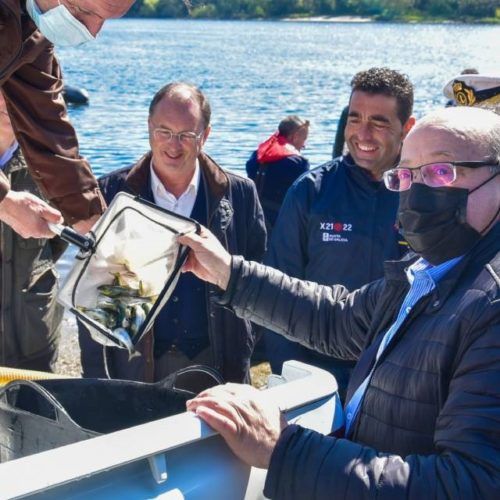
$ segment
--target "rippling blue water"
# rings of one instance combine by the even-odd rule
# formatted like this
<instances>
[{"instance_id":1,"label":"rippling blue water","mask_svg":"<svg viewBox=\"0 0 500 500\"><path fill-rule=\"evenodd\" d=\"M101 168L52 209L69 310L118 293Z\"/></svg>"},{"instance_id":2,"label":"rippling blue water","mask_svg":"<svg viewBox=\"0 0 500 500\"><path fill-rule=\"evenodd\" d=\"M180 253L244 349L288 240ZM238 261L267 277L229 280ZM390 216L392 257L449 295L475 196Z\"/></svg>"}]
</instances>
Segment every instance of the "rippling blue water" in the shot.
<instances>
[{"instance_id":1,"label":"rippling blue water","mask_svg":"<svg viewBox=\"0 0 500 500\"><path fill-rule=\"evenodd\" d=\"M350 79L356 71L373 66L385 65L406 72L415 84L416 92L415 112L417 116L445 102L442 92L443 84L465 67L474 66L485 72L499 72L498 54L494 48L500 38L500 28L491 26L314 23L160 20L125 20L109 21L97 42L80 48L60 50L59 54L67 83L88 89L91 96L91 106L71 109L70 114L79 136L82 153L89 158L97 175L132 163L147 150L147 108L154 93L168 81L187 80L199 85L209 97L213 110L213 131L205 149L227 169L240 170L253 149L273 131L282 117L290 113L297 113L311 120L312 126L306 154L315 166L329 159L339 113L348 100Z\"/></svg>"}]
</instances>

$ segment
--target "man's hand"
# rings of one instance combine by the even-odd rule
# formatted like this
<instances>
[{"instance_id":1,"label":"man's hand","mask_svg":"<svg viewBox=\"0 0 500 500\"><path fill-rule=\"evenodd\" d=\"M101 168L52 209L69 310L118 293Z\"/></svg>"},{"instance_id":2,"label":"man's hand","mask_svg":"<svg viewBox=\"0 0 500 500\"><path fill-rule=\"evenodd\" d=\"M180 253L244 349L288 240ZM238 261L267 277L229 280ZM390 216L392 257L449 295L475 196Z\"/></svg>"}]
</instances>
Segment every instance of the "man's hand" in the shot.
<instances>
[{"instance_id":1,"label":"man's hand","mask_svg":"<svg viewBox=\"0 0 500 500\"><path fill-rule=\"evenodd\" d=\"M278 407L266 401L265 394L248 385L232 384L228 384L209 389L201 393L193 399L187 402L187 410L192 411L215 430L220 433L236 456L249 465L261 468L268 468L273 450L282 431L287 424Z\"/></svg>"},{"instance_id":2,"label":"man's hand","mask_svg":"<svg viewBox=\"0 0 500 500\"><path fill-rule=\"evenodd\" d=\"M63 222L63 218L60 212L41 199L27 192L18 192L10 190L0 204L0 219L7 224L23 238L51 238L55 236L48 227L48 222L59 224Z\"/></svg>"},{"instance_id":3,"label":"man's hand","mask_svg":"<svg viewBox=\"0 0 500 500\"><path fill-rule=\"evenodd\" d=\"M91 229L96 222L98 221L101 216L99 215L95 215L90 218L85 220L80 221L72 226L74 230L83 235L87 234Z\"/></svg>"},{"instance_id":4,"label":"man's hand","mask_svg":"<svg viewBox=\"0 0 500 500\"><path fill-rule=\"evenodd\" d=\"M183 245L190 247L191 251L183 268L183 272L193 272L198 278L216 285L224 291L227 287L230 276L231 255L228 253L217 239L208 229L202 227L200 235L191 233L178 237L178 242Z\"/></svg>"}]
</instances>

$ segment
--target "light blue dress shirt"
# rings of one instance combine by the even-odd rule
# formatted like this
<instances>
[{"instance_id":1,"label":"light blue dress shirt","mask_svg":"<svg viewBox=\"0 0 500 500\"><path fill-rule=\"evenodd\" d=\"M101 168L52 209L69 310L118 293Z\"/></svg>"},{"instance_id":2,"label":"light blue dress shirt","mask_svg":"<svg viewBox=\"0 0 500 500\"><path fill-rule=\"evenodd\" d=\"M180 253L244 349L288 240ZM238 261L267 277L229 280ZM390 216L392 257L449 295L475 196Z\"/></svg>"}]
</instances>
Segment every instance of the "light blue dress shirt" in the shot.
<instances>
[{"instance_id":1,"label":"light blue dress shirt","mask_svg":"<svg viewBox=\"0 0 500 500\"><path fill-rule=\"evenodd\" d=\"M431 293L434 289L438 281L462 259L462 255L436 266L432 265L424 259L421 258L408 268L406 272L408 280L411 286L401 306L396 320L393 324L387 331L384 336L377 352L374 364L369 374L355 392L350 400L345 407L345 436L348 437L352 431L352 426L356 419L366 390L377 365L378 360L383 352L390 343L399 328L417 302L423 297Z\"/></svg>"}]
</instances>

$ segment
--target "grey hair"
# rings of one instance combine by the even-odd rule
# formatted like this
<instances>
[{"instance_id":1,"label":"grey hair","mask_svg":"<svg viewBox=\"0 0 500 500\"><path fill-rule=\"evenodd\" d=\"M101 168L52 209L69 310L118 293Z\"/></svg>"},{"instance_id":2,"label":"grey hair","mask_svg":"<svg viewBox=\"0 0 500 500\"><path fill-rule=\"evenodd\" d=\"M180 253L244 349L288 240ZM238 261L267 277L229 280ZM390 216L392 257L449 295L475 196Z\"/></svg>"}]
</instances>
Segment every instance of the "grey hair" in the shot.
<instances>
[{"instance_id":1,"label":"grey hair","mask_svg":"<svg viewBox=\"0 0 500 500\"><path fill-rule=\"evenodd\" d=\"M478 147L483 150L487 158L497 163L500 163L500 116L492 111L476 107L450 107L437 110L419 119L413 129L417 130L423 126L434 126L448 130L460 137L472 147Z\"/></svg>"}]
</instances>

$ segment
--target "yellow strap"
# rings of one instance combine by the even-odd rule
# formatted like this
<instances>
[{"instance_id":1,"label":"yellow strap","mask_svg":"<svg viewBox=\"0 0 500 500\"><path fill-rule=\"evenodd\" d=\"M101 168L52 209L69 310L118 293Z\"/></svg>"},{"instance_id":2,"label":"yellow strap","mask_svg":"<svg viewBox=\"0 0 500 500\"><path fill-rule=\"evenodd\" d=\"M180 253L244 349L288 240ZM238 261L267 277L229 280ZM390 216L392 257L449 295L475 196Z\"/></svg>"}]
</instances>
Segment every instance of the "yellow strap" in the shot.
<instances>
[{"instance_id":1,"label":"yellow strap","mask_svg":"<svg viewBox=\"0 0 500 500\"><path fill-rule=\"evenodd\" d=\"M73 378L67 376L46 372L29 370L19 369L4 367L0 367L0 386L6 385L8 383L14 380L41 380L50 379Z\"/></svg>"}]
</instances>

